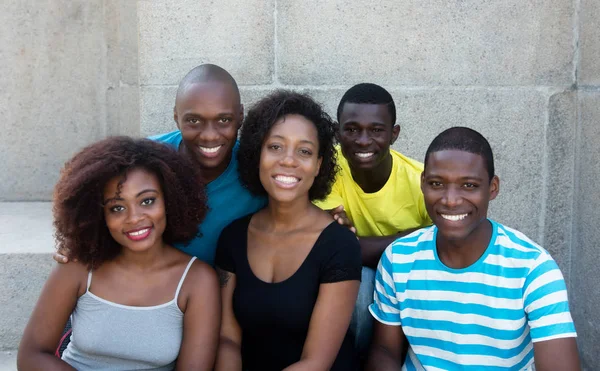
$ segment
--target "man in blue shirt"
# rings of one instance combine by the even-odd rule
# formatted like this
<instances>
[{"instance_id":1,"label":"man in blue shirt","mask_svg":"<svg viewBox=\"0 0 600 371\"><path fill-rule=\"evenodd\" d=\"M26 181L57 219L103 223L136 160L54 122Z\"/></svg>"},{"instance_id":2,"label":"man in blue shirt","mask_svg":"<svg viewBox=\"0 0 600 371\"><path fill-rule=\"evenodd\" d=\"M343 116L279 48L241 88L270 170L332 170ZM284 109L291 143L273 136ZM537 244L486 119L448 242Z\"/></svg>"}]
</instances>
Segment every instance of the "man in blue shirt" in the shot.
<instances>
[{"instance_id":1,"label":"man in blue shirt","mask_svg":"<svg viewBox=\"0 0 600 371\"><path fill-rule=\"evenodd\" d=\"M398 239L387 248L380 260L376 276L374 302L369 308L375 319L373 342L367 366L368 370L405 370L514 370L580 370L573 322L569 310L566 286L559 268L548 252L520 232L487 218L488 205L499 193L499 178L495 175L492 151L486 139L474 130L462 127L454 127L443 132L434 139L426 153L421 183L426 209L434 224Z\"/></svg>"},{"instance_id":2,"label":"man in blue shirt","mask_svg":"<svg viewBox=\"0 0 600 371\"><path fill-rule=\"evenodd\" d=\"M246 215L257 211L266 205L266 199L253 195L241 185L238 175L237 148L237 134L243 119L243 109L237 84L231 75L221 67L210 64L203 64L192 69L180 82L177 92L174 110L174 118L178 130L150 137L150 139L165 143L193 161L201 170L206 187L209 210L199 228L199 234L195 239L184 245L175 245L179 249L212 265L214 261L217 241L222 229L232 221ZM54 255L54 259L61 263L68 262L68 252L61 252Z\"/></svg>"},{"instance_id":3,"label":"man in blue shirt","mask_svg":"<svg viewBox=\"0 0 600 371\"><path fill-rule=\"evenodd\" d=\"M231 75L220 67L210 64L204 64L193 69L183 78L178 88L174 110L174 117L178 130L149 138L169 145L196 163L202 171L206 187L209 211L199 228L199 235L186 246L175 246L182 250L213 265L217 241L222 229L234 220L258 210L266 205L266 199L253 195L241 185L238 175L237 151L238 147L237 136L243 117L243 109L237 84Z\"/></svg>"}]
</instances>

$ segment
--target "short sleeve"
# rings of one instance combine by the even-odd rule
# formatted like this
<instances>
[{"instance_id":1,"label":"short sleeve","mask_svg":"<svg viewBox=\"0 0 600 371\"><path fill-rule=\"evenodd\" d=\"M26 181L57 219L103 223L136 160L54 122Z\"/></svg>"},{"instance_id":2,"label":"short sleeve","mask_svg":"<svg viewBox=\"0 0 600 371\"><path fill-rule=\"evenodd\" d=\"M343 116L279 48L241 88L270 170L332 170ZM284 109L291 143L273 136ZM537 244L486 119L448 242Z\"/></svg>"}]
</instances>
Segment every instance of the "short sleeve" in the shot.
<instances>
[{"instance_id":1,"label":"short sleeve","mask_svg":"<svg viewBox=\"0 0 600 371\"><path fill-rule=\"evenodd\" d=\"M344 204L344 200L341 194L340 189L340 184L342 180L341 174L337 173L336 178L331 191L324 200L314 201L313 203L318 207L325 211L333 209L339 206Z\"/></svg>"},{"instance_id":2,"label":"short sleeve","mask_svg":"<svg viewBox=\"0 0 600 371\"><path fill-rule=\"evenodd\" d=\"M355 236L349 229L333 222L323 232L329 234L324 239L323 243L327 244L327 252L320 270L320 283L332 283L351 280L356 280L360 281L361 277L362 262L360 251L360 246L358 240Z\"/></svg>"},{"instance_id":3,"label":"short sleeve","mask_svg":"<svg viewBox=\"0 0 600 371\"><path fill-rule=\"evenodd\" d=\"M533 342L543 341L568 337L576 337L576 332L570 312L566 287L563 276L557 264L545 250L536 260L529 273L524 284L524 294L523 299L531 336Z\"/></svg>"},{"instance_id":4,"label":"short sleeve","mask_svg":"<svg viewBox=\"0 0 600 371\"><path fill-rule=\"evenodd\" d=\"M369 310L375 319L383 324L396 326L401 325L400 309L396 294L395 284L393 280L392 257L392 244L386 249L379 262L375 279L374 302L369 306Z\"/></svg>"},{"instance_id":5,"label":"short sleeve","mask_svg":"<svg viewBox=\"0 0 600 371\"><path fill-rule=\"evenodd\" d=\"M215 260L215 264L217 268L224 270L228 272L235 273L235 262L233 256L233 249L235 242L231 237L235 236L236 230L236 222L233 222L222 230L218 240L217 245Z\"/></svg>"}]
</instances>

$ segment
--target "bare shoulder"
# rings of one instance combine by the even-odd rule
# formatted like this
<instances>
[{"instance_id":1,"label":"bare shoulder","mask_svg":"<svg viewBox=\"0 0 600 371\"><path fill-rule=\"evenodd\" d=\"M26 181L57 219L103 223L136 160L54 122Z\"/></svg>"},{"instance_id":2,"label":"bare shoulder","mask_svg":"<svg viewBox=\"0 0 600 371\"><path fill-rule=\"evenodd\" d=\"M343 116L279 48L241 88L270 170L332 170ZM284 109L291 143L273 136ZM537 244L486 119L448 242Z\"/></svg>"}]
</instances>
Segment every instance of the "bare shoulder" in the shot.
<instances>
[{"instance_id":1,"label":"bare shoulder","mask_svg":"<svg viewBox=\"0 0 600 371\"><path fill-rule=\"evenodd\" d=\"M207 294L214 289L214 290L218 290L218 282L216 270L208 264L196 258L192 264L191 264L184 282L184 287L189 293L202 292Z\"/></svg>"},{"instance_id":2,"label":"bare shoulder","mask_svg":"<svg viewBox=\"0 0 600 371\"><path fill-rule=\"evenodd\" d=\"M88 274L89 270L88 266L79 262L70 262L66 263L56 263L48 279L48 285L58 285L66 289L73 289L77 288L78 296L81 296L86 291Z\"/></svg>"}]
</instances>

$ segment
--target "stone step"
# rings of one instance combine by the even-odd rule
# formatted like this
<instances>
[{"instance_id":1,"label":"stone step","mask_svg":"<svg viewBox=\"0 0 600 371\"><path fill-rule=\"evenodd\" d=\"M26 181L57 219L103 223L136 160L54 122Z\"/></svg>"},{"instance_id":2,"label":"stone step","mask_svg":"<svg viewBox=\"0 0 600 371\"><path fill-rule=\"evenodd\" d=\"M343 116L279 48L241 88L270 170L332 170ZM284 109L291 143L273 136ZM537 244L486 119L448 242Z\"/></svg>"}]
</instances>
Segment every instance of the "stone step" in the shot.
<instances>
[{"instance_id":1,"label":"stone step","mask_svg":"<svg viewBox=\"0 0 600 371\"><path fill-rule=\"evenodd\" d=\"M17 348L25 326L45 281L54 264L51 256L54 250L51 206L51 202L0 202L0 351L9 351ZM1 353L0 358L0 370L11 370L16 369L15 358L17 352Z\"/></svg>"},{"instance_id":2,"label":"stone step","mask_svg":"<svg viewBox=\"0 0 600 371\"><path fill-rule=\"evenodd\" d=\"M0 354L0 371L15 371L17 370L16 365L16 357L17 353L14 349L13 351L1 351Z\"/></svg>"}]
</instances>

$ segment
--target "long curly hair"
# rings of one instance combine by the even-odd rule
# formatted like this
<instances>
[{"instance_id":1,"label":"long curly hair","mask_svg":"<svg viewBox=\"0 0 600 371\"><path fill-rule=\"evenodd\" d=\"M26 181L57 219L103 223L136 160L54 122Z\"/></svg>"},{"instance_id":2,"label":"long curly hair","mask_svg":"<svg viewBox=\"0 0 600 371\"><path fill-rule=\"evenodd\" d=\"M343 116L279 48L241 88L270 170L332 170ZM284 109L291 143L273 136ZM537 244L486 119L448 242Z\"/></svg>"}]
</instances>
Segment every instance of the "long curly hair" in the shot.
<instances>
[{"instance_id":1,"label":"long curly hair","mask_svg":"<svg viewBox=\"0 0 600 371\"><path fill-rule=\"evenodd\" d=\"M266 191L262 185L259 175L259 166L262 146L267 135L275 123L285 115L296 114L303 116L314 124L317 130L319 143L319 149L318 154L322 159L321 167L309 191L309 200L316 200L323 199L330 193L337 170L336 153L334 149L334 141L335 135L334 124L330 117L317 102L307 95L287 90L277 90L258 102L250 109L242 127L239 141L240 145L238 151L239 173L243 185L256 195L266 195Z\"/></svg>"},{"instance_id":2,"label":"long curly hair","mask_svg":"<svg viewBox=\"0 0 600 371\"><path fill-rule=\"evenodd\" d=\"M54 190L53 207L55 234L58 249L68 251L70 259L76 259L91 268L95 268L118 255L122 248L111 236L104 218L103 191L108 181L117 176L126 176L127 172L135 168L141 168L156 175L160 183L165 200L167 223L163 236L163 242L170 244L189 241L197 235L198 225L203 219L207 211L205 190L199 172L189 161L167 146L147 139L134 139L127 137L110 137L84 148L65 164Z\"/></svg>"}]
</instances>

